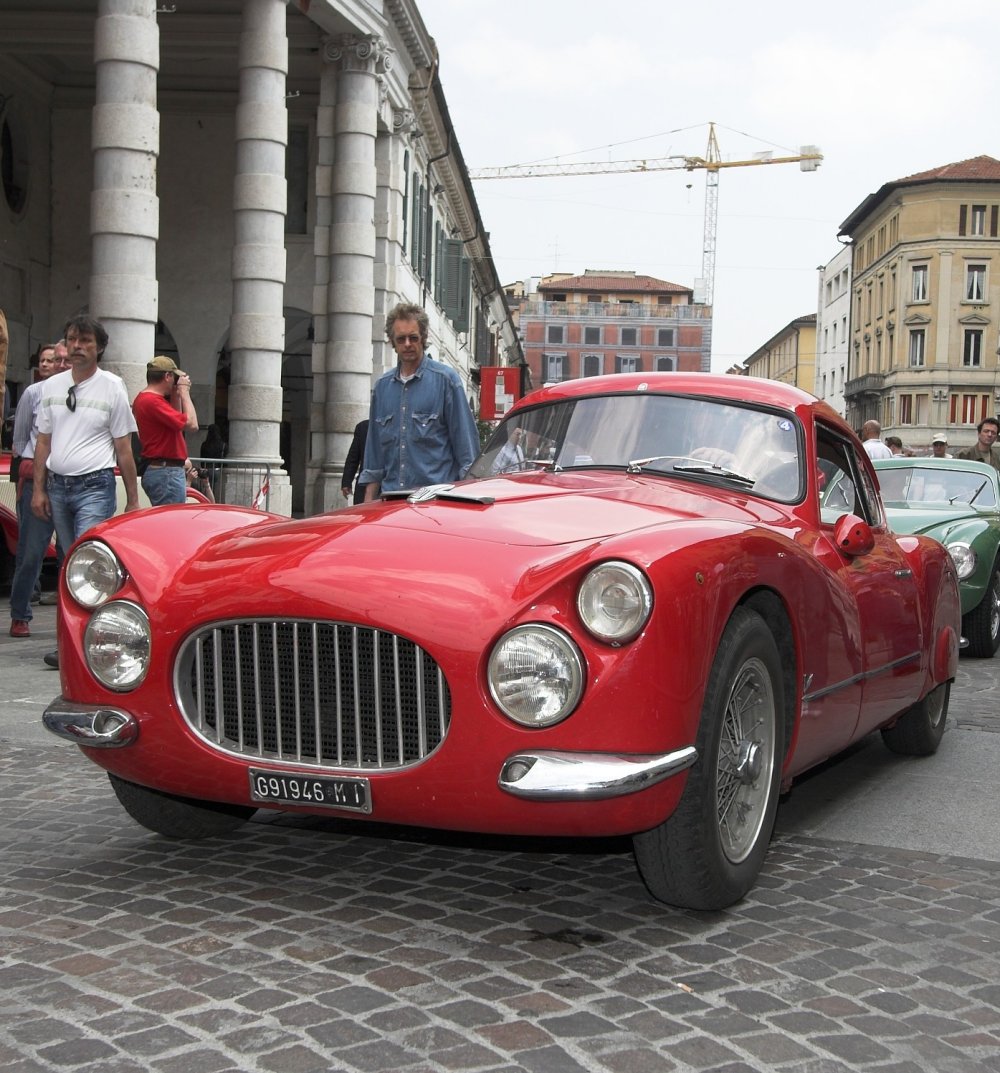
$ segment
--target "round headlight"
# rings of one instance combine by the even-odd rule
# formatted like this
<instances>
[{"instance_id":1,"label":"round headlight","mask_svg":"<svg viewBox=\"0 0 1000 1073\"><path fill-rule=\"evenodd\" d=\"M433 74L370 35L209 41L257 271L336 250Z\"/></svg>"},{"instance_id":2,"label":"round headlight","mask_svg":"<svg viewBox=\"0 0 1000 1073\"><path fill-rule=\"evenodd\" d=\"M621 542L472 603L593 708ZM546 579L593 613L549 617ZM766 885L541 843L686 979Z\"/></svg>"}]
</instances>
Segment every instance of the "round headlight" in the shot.
<instances>
[{"instance_id":1,"label":"round headlight","mask_svg":"<svg viewBox=\"0 0 1000 1073\"><path fill-rule=\"evenodd\" d=\"M149 621L144 611L134 604L122 601L107 604L97 610L91 618L84 635L84 653L88 666L98 681L114 691L127 691L141 683L148 669L151 647L151 635Z\"/></svg>"},{"instance_id":2,"label":"round headlight","mask_svg":"<svg viewBox=\"0 0 1000 1073\"><path fill-rule=\"evenodd\" d=\"M70 593L77 602L88 608L98 607L119 591L125 581L125 570L108 545L94 541L88 541L78 546L67 559L65 567L66 583Z\"/></svg>"},{"instance_id":3,"label":"round headlight","mask_svg":"<svg viewBox=\"0 0 1000 1073\"><path fill-rule=\"evenodd\" d=\"M584 626L598 639L613 644L620 644L632 640L644 627L651 613L653 600L652 589L645 575L636 567L626 562L610 561L596 566L583 580L577 595L577 608Z\"/></svg>"},{"instance_id":4,"label":"round headlight","mask_svg":"<svg viewBox=\"0 0 1000 1073\"><path fill-rule=\"evenodd\" d=\"M955 565L958 578L963 579L967 578L974 572L977 561L976 554L969 544L962 542L948 544L947 549Z\"/></svg>"},{"instance_id":5,"label":"round headlight","mask_svg":"<svg viewBox=\"0 0 1000 1073\"><path fill-rule=\"evenodd\" d=\"M531 727L550 726L567 717L575 708L583 692L584 669L582 656L573 641L560 631L542 624L530 624L517 627L500 639L491 655L488 668L489 687L494 700L505 715L517 723Z\"/></svg>"}]
</instances>

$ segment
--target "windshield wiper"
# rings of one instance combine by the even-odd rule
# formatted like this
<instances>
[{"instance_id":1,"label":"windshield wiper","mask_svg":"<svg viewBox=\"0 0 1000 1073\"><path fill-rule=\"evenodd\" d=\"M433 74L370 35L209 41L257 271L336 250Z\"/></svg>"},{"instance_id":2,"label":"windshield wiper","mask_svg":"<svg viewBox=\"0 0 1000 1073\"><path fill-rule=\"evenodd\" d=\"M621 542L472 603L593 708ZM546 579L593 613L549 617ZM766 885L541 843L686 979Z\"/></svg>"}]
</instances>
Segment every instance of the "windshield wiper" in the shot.
<instances>
[{"instance_id":1,"label":"windshield wiper","mask_svg":"<svg viewBox=\"0 0 1000 1073\"><path fill-rule=\"evenodd\" d=\"M989 482L988 480L984 480L982 484L977 488L975 490L972 497L969 501L970 506L978 499L981 492L986 486Z\"/></svg>"},{"instance_id":2,"label":"windshield wiper","mask_svg":"<svg viewBox=\"0 0 1000 1073\"><path fill-rule=\"evenodd\" d=\"M697 473L717 476L743 484L749 487L756 483L756 479L742 473L717 465L702 461L690 460L684 460L673 465L672 470L679 472Z\"/></svg>"},{"instance_id":3,"label":"windshield wiper","mask_svg":"<svg viewBox=\"0 0 1000 1073\"><path fill-rule=\"evenodd\" d=\"M663 461L673 458L677 458L679 456L671 455L660 455L630 460L626 466L627 473L639 473L645 466L654 462Z\"/></svg>"}]
</instances>

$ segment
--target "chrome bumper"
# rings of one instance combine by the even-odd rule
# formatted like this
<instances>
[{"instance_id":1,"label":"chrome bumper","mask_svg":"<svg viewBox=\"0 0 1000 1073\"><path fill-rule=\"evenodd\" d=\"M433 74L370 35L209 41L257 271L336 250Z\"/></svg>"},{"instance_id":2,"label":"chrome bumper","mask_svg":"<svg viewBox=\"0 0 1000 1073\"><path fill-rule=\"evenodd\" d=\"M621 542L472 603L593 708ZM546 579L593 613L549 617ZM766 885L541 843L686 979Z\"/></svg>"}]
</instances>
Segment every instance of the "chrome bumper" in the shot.
<instances>
[{"instance_id":1,"label":"chrome bumper","mask_svg":"<svg viewBox=\"0 0 1000 1073\"><path fill-rule=\"evenodd\" d=\"M95 748L116 748L130 745L138 738L140 726L138 722L130 713L113 708L72 703L59 696L48 705L43 714L43 721L46 728L58 736L78 745Z\"/></svg>"},{"instance_id":2,"label":"chrome bumper","mask_svg":"<svg viewBox=\"0 0 1000 1073\"><path fill-rule=\"evenodd\" d=\"M503 763L498 782L501 789L517 797L550 800L596 800L620 796L644 789L692 766L697 758L697 751L692 745L670 753L657 755L616 755L596 753L546 752L514 754Z\"/></svg>"}]
</instances>

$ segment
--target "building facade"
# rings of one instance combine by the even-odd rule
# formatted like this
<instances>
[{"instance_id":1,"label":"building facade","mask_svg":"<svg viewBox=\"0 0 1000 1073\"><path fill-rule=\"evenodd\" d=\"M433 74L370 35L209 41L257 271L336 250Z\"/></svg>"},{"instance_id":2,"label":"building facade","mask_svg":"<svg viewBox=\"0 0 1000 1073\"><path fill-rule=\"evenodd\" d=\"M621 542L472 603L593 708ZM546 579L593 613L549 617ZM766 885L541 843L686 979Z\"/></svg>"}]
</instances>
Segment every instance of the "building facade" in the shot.
<instances>
[{"instance_id":1,"label":"building facade","mask_svg":"<svg viewBox=\"0 0 1000 1073\"><path fill-rule=\"evenodd\" d=\"M125 378L131 397L145 384L145 363L156 353L168 353L191 375L201 425L222 424L231 457L269 465L272 511L306 513L343 505L340 476L355 424L367 414L372 381L395 361L384 334L384 315L399 299L420 303L430 317L430 353L456 368L474 405L480 365L517 363L521 351L440 82L438 52L413 0L215 0L209 5L158 5L155 0L11 0L0 7L0 303L10 324L11 354L7 375L13 398L30 380L28 357L38 344L56 338L67 316L85 310L105 322L111 337L105 365ZM204 432L188 443L195 455Z\"/></svg>"},{"instance_id":2,"label":"building facade","mask_svg":"<svg viewBox=\"0 0 1000 1073\"><path fill-rule=\"evenodd\" d=\"M693 303L693 289L629 271L586 271L581 275L554 274L528 284L518 283L507 288L511 303L516 305L524 353L533 386L607 373L673 371L709 371L711 356L711 307Z\"/></svg>"},{"instance_id":3,"label":"building facade","mask_svg":"<svg viewBox=\"0 0 1000 1073\"><path fill-rule=\"evenodd\" d=\"M814 394L843 416L846 410L844 391L848 375L850 351L849 326L851 295L850 277L852 260L852 249L848 246L842 248L819 272L816 336L816 365Z\"/></svg>"},{"instance_id":4,"label":"building facade","mask_svg":"<svg viewBox=\"0 0 1000 1073\"><path fill-rule=\"evenodd\" d=\"M857 428L870 417L880 421L884 434L893 433L915 449L927 448L934 433L945 432L952 449L970 445L976 438L975 425L985 417L996 415L1000 398L998 358L1000 303L1000 160L983 155L889 182L868 197L841 224L840 236L850 238L853 247L850 372L845 394L848 420Z\"/></svg>"},{"instance_id":5,"label":"building facade","mask_svg":"<svg viewBox=\"0 0 1000 1073\"><path fill-rule=\"evenodd\" d=\"M748 358L744 363L747 375L775 380L790 384L809 392L814 392L816 363L816 336L817 314L810 313L791 321Z\"/></svg>"}]
</instances>

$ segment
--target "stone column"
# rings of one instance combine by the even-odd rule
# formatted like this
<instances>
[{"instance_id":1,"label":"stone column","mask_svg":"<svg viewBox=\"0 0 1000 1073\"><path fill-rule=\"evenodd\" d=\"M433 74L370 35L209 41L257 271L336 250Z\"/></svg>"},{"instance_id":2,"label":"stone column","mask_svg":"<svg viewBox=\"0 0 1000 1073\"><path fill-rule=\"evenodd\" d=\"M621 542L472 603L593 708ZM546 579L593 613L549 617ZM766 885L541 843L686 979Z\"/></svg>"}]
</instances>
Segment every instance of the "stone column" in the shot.
<instances>
[{"instance_id":1,"label":"stone column","mask_svg":"<svg viewBox=\"0 0 1000 1073\"><path fill-rule=\"evenodd\" d=\"M328 106L333 107L333 129L325 128L332 141L329 177L329 253L324 281L327 336L325 349L324 406L325 455L316 497L320 510L343 505L340 488L343 465L356 422L367 416L372 382L373 347L374 265L376 245L375 205L376 189L375 147L379 102L378 74L389 69L391 51L378 36L346 34L326 41L323 58L338 70L335 95L328 92ZM318 278L317 298L324 299Z\"/></svg>"},{"instance_id":2,"label":"stone column","mask_svg":"<svg viewBox=\"0 0 1000 1073\"><path fill-rule=\"evenodd\" d=\"M285 0L244 0L239 51L239 96L236 113L236 167L234 194L233 305L230 330L231 378L229 393L229 458L270 466L270 511L287 515L291 513L291 489L278 452L282 406L281 374L284 346L285 218L287 199L285 161L288 122L285 100L288 59Z\"/></svg>"},{"instance_id":3,"label":"stone column","mask_svg":"<svg viewBox=\"0 0 1000 1073\"><path fill-rule=\"evenodd\" d=\"M145 386L145 365L153 355L158 308L158 288L156 276L156 245L158 237L159 203L156 194L156 168L159 149L159 119L156 94L159 57L159 41L155 0L100 0L95 25L96 92L92 126L94 177L91 204L92 264L90 284L90 312L106 325L110 339L103 364L124 378L131 398Z\"/></svg>"}]
</instances>

